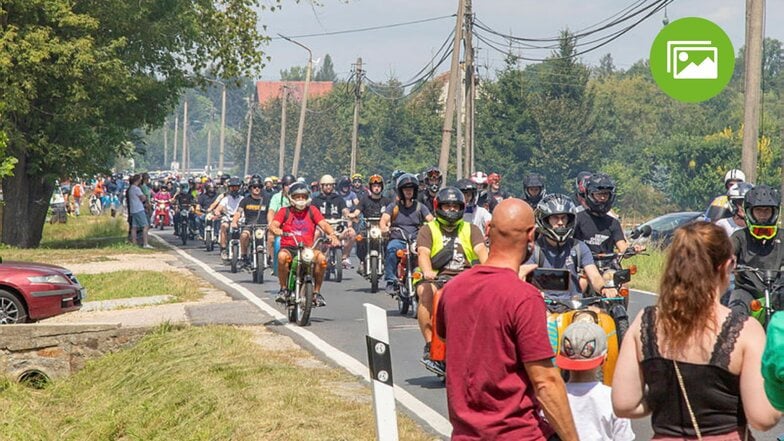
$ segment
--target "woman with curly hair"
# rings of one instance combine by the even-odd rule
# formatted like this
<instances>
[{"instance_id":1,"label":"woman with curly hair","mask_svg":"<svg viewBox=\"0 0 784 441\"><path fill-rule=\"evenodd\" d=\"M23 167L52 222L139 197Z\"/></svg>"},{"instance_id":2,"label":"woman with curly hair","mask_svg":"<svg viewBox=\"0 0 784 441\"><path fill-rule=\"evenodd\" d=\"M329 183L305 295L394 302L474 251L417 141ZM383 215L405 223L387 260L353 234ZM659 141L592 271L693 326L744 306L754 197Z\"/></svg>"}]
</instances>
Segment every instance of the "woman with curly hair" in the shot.
<instances>
[{"instance_id":1,"label":"woman with curly hair","mask_svg":"<svg viewBox=\"0 0 784 441\"><path fill-rule=\"evenodd\" d=\"M655 439L670 440L693 439L723 441L750 439L749 426L762 432L774 428L781 416L766 399L760 369L766 334L759 323L720 304L720 295L726 291L734 265L732 247L721 228L706 222L697 222L678 229L667 253L657 306L646 307L635 319L622 344L613 381L612 401L616 416L624 418L640 418L650 414Z\"/></svg>"}]
</instances>

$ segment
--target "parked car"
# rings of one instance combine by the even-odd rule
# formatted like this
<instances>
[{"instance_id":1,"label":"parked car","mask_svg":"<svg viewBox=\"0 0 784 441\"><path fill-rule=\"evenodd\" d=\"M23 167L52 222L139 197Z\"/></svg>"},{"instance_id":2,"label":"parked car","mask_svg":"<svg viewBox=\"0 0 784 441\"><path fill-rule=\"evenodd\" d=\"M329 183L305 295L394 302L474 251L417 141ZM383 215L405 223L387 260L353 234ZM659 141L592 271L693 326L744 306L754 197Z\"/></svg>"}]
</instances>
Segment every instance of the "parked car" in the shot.
<instances>
[{"instance_id":1,"label":"parked car","mask_svg":"<svg viewBox=\"0 0 784 441\"><path fill-rule=\"evenodd\" d=\"M639 243L653 244L662 248L668 246L671 241L675 230L680 227L695 221L703 219L703 212L696 212L691 211L687 212L677 212L665 214L650 220L636 227L637 230L641 230L647 226L651 228L651 233L649 237L642 239Z\"/></svg>"},{"instance_id":2,"label":"parked car","mask_svg":"<svg viewBox=\"0 0 784 441\"><path fill-rule=\"evenodd\" d=\"M71 271L58 266L38 263L9 261L5 262L0 261L0 324L8 324L23 323L39 320L80 309L86 294L86 290L78 281Z\"/></svg>"}]
</instances>

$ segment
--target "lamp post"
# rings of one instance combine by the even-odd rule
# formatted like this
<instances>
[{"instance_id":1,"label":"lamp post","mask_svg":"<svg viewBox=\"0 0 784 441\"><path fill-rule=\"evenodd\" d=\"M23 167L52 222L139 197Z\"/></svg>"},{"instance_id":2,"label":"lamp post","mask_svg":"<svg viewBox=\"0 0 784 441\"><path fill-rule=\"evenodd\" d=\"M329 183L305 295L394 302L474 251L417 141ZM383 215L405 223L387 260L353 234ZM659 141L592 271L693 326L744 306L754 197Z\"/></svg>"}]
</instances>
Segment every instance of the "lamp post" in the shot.
<instances>
[{"instance_id":1,"label":"lamp post","mask_svg":"<svg viewBox=\"0 0 784 441\"><path fill-rule=\"evenodd\" d=\"M285 36L278 34L280 37L301 47L308 51L308 61L306 71L306 76L303 93L300 114L297 137L296 139L292 170L292 175L297 176L302 142L307 104L309 85L311 77L312 67L312 51L304 45Z\"/></svg>"}]
</instances>

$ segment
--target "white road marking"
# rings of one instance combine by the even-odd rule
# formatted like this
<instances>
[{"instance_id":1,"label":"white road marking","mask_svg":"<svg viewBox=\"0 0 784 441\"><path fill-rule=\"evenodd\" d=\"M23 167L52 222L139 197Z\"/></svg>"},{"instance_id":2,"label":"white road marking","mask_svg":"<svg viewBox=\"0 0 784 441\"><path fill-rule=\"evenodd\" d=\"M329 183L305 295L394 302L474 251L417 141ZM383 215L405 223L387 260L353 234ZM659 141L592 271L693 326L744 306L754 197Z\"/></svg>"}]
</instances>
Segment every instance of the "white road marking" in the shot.
<instances>
[{"instance_id":1,"label":"white road marking","mask_svg":"<svg viewBox=\"0 0 784 441\"><path fill-rule=\"evenodd\" d=\"M364 364L336 348L304 328L289 323L286 315L264 302L250 291L222 274L218 273L205 263L188 254L179 248L172 245L156 234L151 232L150 235L186 259L198 266L206 272L223 283L233 288L249 301L263 311L270 315L288 329L302 337L319 350L322 354L354 375L361 376L368 384L371 380L368 369ZM395 383L394 388L396 400L414 414L423 420L439 433L447 438L451 436L452 428L449 420Z\"/></svg>"}]
</instances>

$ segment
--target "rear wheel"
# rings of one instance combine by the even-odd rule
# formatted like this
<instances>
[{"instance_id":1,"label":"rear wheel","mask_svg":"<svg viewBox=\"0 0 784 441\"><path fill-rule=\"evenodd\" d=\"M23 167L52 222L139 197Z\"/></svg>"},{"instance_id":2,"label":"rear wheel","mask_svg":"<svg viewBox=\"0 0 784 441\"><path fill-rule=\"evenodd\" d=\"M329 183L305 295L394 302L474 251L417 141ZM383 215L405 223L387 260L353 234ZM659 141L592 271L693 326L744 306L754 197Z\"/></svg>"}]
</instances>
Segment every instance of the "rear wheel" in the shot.
<instances>
[{"instance_id":1,"label":"rear wheel","mask_svg":"<svg viewBox=\"0 0 784 441\"><path fill-rule=\"evenodd\" d=\"M5 290L0 290L0 324L13 324L24 323L28 321L27 312L24 305L17 296Z\"/></svg>"},{"instance_id":2,"label":"rear wheel","mask_svg":"<svg viewBox=\"0 0 784 441\"><path fill-rule=\"evenodd\" d=\"M406 315L408 312L411 305L411 299L406 291L405 287L400 287L400 290L397 296L398 306L398 310L401 315Z\"/></svg>"},{"instance_id":3,"label":"rear wheel","mask_svg":"<svg viewBox=\"0 0 784 441\"><path fill-rule=\"evenodd\" d=\"M213 251L214 247L213 241L212 232L211 230L207 230L206 232L205 230L205 235L206 251L210 252Z\"/></svg>"},{"instance_id":4,"label":"rear wheel","mask_svg":"<svg viewBox=\"0 0 784 441\"><path fill-rule=\"evenodd\" d=\"M335 282L342 282L343 262L343 252L341 248L337 248L334 255L335 257Z\"/></svg>"},{"instance_id":5,"label":"rear wheel","mask_svg":"<svg viewBox=\"0 0 784 441\"><path fill-rule=\"evenodd\" d=\"M233 243L230 246L230 267L232 273L237 273L238 269L239 252L239 248L237 244Z\"/></svg>"},{"instance_id":6,"label":"rear wheel","mask_svg":"<svg viewBox=\"0 0 784 441\"><path fill-rule=\"evenodd\" d=\"M371 285L371 292L375 294L378 290L379 277L378 270L378 256L371 256L369 261L370 269L370 274L369 274Z\"/></svg>"},{"instance_id":7,"label":"rear wheel","mask_svg":"<svg viewBox=\"0 0 784 441\"><path fill-rule=\"evenodd\" d=\"M298 309L296 322L300 326L307 326L310 322L310 316L313 303L313 286L311 282L304 282L301 287L301 295L294 309Z\"/></svg>"},{"instance_id":8,"label":"rear wheel","mask_svg":"<svg viewBox=\"0 0 784 441\"><path fill-rule=\"evenodd\" d=\"M188 224L189 223L185 222L180 225L180 235L182 244L184 247L187 243L189 231L188 230Z\"/></svg>"}]
</instances>

